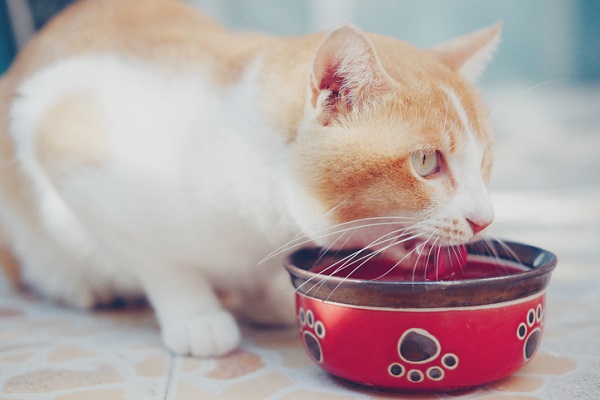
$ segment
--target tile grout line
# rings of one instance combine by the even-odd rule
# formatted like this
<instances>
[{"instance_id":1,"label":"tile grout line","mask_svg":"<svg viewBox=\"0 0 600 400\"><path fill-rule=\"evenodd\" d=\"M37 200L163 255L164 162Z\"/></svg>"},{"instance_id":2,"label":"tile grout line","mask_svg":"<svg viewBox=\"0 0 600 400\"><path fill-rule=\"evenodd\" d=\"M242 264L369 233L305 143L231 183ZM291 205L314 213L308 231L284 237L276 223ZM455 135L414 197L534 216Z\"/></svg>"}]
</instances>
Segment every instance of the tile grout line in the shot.
<instances>
[{"instance_id":1,"label":"tile grout line","mask_svg":"<svg viewBox=\"0 0 600 400\"><path fill-rule=\"evenodd\" d=\"M173 388L172 390L174 372L176 368L179 363L180 357L177 356L170 353L169 355L170 359L169 363L169 367L167 376L167 380L164 393L163 400L167 400L171 399L174 395Z\"/></svg>"}]
</instances>

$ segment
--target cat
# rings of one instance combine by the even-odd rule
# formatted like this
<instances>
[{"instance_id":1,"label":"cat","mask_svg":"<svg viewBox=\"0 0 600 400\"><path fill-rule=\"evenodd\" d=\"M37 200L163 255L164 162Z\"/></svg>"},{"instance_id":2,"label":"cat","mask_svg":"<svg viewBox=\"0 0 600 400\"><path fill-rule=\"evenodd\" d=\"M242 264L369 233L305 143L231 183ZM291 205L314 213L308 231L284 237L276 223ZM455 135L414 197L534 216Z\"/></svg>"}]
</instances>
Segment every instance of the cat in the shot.
<instances>
[{"instance_id":1,"label":"cat","mask_svg":"<svg viewBox=\"0 0 600 400\"><path fill-rule=\"evenodd\" d=\"M398 40L345 25L331 32L292 38L231 32L183 3L167 0L81 0L60 13L25 46L0 82L0 242L2 263L10 280L66 305L88 309L145 294L155 310L166 347L176 354L203 356L225 355L239 345L241 337L236 317L262 324L293 323L293 290L282 264L293 244L305 243L329 248L369 248L410 265L423 250L469 242L494 220L494 212L486 186L490 176L492 131L486 109L475 85L498 44L501 25L492 26L425 51Z\"/></svg>"}]
</instances>

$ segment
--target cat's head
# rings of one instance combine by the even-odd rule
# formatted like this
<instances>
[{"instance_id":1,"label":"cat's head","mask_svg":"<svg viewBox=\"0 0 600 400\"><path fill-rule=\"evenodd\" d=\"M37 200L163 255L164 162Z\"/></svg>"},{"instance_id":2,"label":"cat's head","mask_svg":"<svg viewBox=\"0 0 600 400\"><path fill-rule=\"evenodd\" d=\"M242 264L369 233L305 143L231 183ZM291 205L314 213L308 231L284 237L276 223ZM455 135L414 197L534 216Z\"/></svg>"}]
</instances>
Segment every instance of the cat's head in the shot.
<instances>
[{"instance_id":1,"label":"cat's head","mask_svg":"<svg viewBox=\"0 0 600 400\"><path fill-rule=\"evenodd\" d=\"M492 55L499 40L500 26L496 25L433 49L421 50L391 38L365 33L352 27L343 27L328 35L315 53L310 69L304 118L293 146L294 161L293 170L298 182L292 208L296 219L310 239L322 246L335 248L362 247L384 250L393 257L403 257L417 246L423 247L466 243L493 221L494 211L486 188L491 168L491 131L486 110L473 85Z\"/></svg>"}]
</instances>

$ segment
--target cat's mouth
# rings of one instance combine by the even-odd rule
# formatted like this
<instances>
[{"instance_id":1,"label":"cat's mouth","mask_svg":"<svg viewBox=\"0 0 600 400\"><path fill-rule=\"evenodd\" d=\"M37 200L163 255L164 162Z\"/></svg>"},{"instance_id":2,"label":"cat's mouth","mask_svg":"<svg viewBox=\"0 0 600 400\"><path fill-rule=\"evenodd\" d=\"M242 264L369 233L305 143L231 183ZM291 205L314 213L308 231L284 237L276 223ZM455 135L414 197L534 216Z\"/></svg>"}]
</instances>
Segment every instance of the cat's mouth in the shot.
<instances>
[{"instance_id":1,"label":"cat's mouth","mask_svg":"<svg viewBox=\"0 0 600 400\"><path fill-rule=\"evenodd\" d=\"M407 264L414 260L413 259L428 255L437 248L443 246L435 246L428 242L418 239L407 239L393 245L376 245L368 247L368 249L381 254L381 257L393 259L402 264Z\"/></svg>"},{"instance_id":2,"label":"cat's mouth","mask_svg":"<svg viewBox=\"0 0 600 400\"><path fill-rule=\"evenodd\" d=\"M380 253L381 257L394 260L399 268L408 268L414 271L420 271L431 279L430 275L437 277L445 275L465 265L467 256L466 249L463 244L441 245L432 244L431 242L417 239L411 239L392 247L385 249L381 249L373 248L372 251Z\"/></svg>"},{"instance_id":3,"label":"cat's mouth","mask_svg":"<svg viewBox=\"0 0 600 400\"><path fill-rule=\"evenodd\" d=\"M406 252L415 252L419 254L421 254L426 251L431 249L433 246L421 240L415 239L411 240L407 240L404 244L403 242L403 246Z\"/></svg>"}]
</instances>

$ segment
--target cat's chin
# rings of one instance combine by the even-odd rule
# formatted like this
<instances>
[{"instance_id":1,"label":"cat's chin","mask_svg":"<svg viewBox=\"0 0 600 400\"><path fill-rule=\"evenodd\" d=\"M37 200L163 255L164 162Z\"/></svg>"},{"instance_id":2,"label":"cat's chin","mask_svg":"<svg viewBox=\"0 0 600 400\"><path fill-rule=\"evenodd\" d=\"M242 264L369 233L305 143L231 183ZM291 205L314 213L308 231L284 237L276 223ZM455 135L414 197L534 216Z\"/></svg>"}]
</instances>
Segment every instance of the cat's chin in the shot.
<instances>
[{"instance_id":1,"label":"cat's chin","mask_svg":"<svg viewBox=\"0 0 600 400\"><path fill-rule=\"evenodd\" d=\"M461 244L457 245L431 246L423 243L408 243L406 247L397 249L392 248L381 255L386 258L390 258L396 261L399 266L413 270L414 273L421 274L428 280L438 280L450 275L454 272L461 269L466 264L467 258L467 251L465 246Z\"/></svg>"},{"instance_id":2,"label":"cat's chin","mask_svg":"<svg viewBox=\"0 0 600 400\"><path fill-rule=\"evenodd\" d=\"M428 244L417 240L413 240L387 248L384 247L380 248L375 247L362 250L379 254L378 257L394 261L400 267L408 268L416 270L420 269L441 272L448 268L460 266L464 265L466 261L466 247L462 244L458 244L434 246Z\"/></svg>"},{"instance_id":3,"label":"cat's chin","mask_svg":"<svg viewBox=\"0 0 600 400\"><path fill-rule=\"evenodd\" d=\"M376 246L366 247L356 243L349 244L347 243L343 246L328 246L328 251L335 252L341 251L347 253L353 253L357 255L376 254L377 258L392 260L402 266L413 267L420 254L423 250L427 251L424 246L419 247L419 243L409 244L411 245L399 244L391 247L385 246Z\"/></svg>"}]
</instances>

